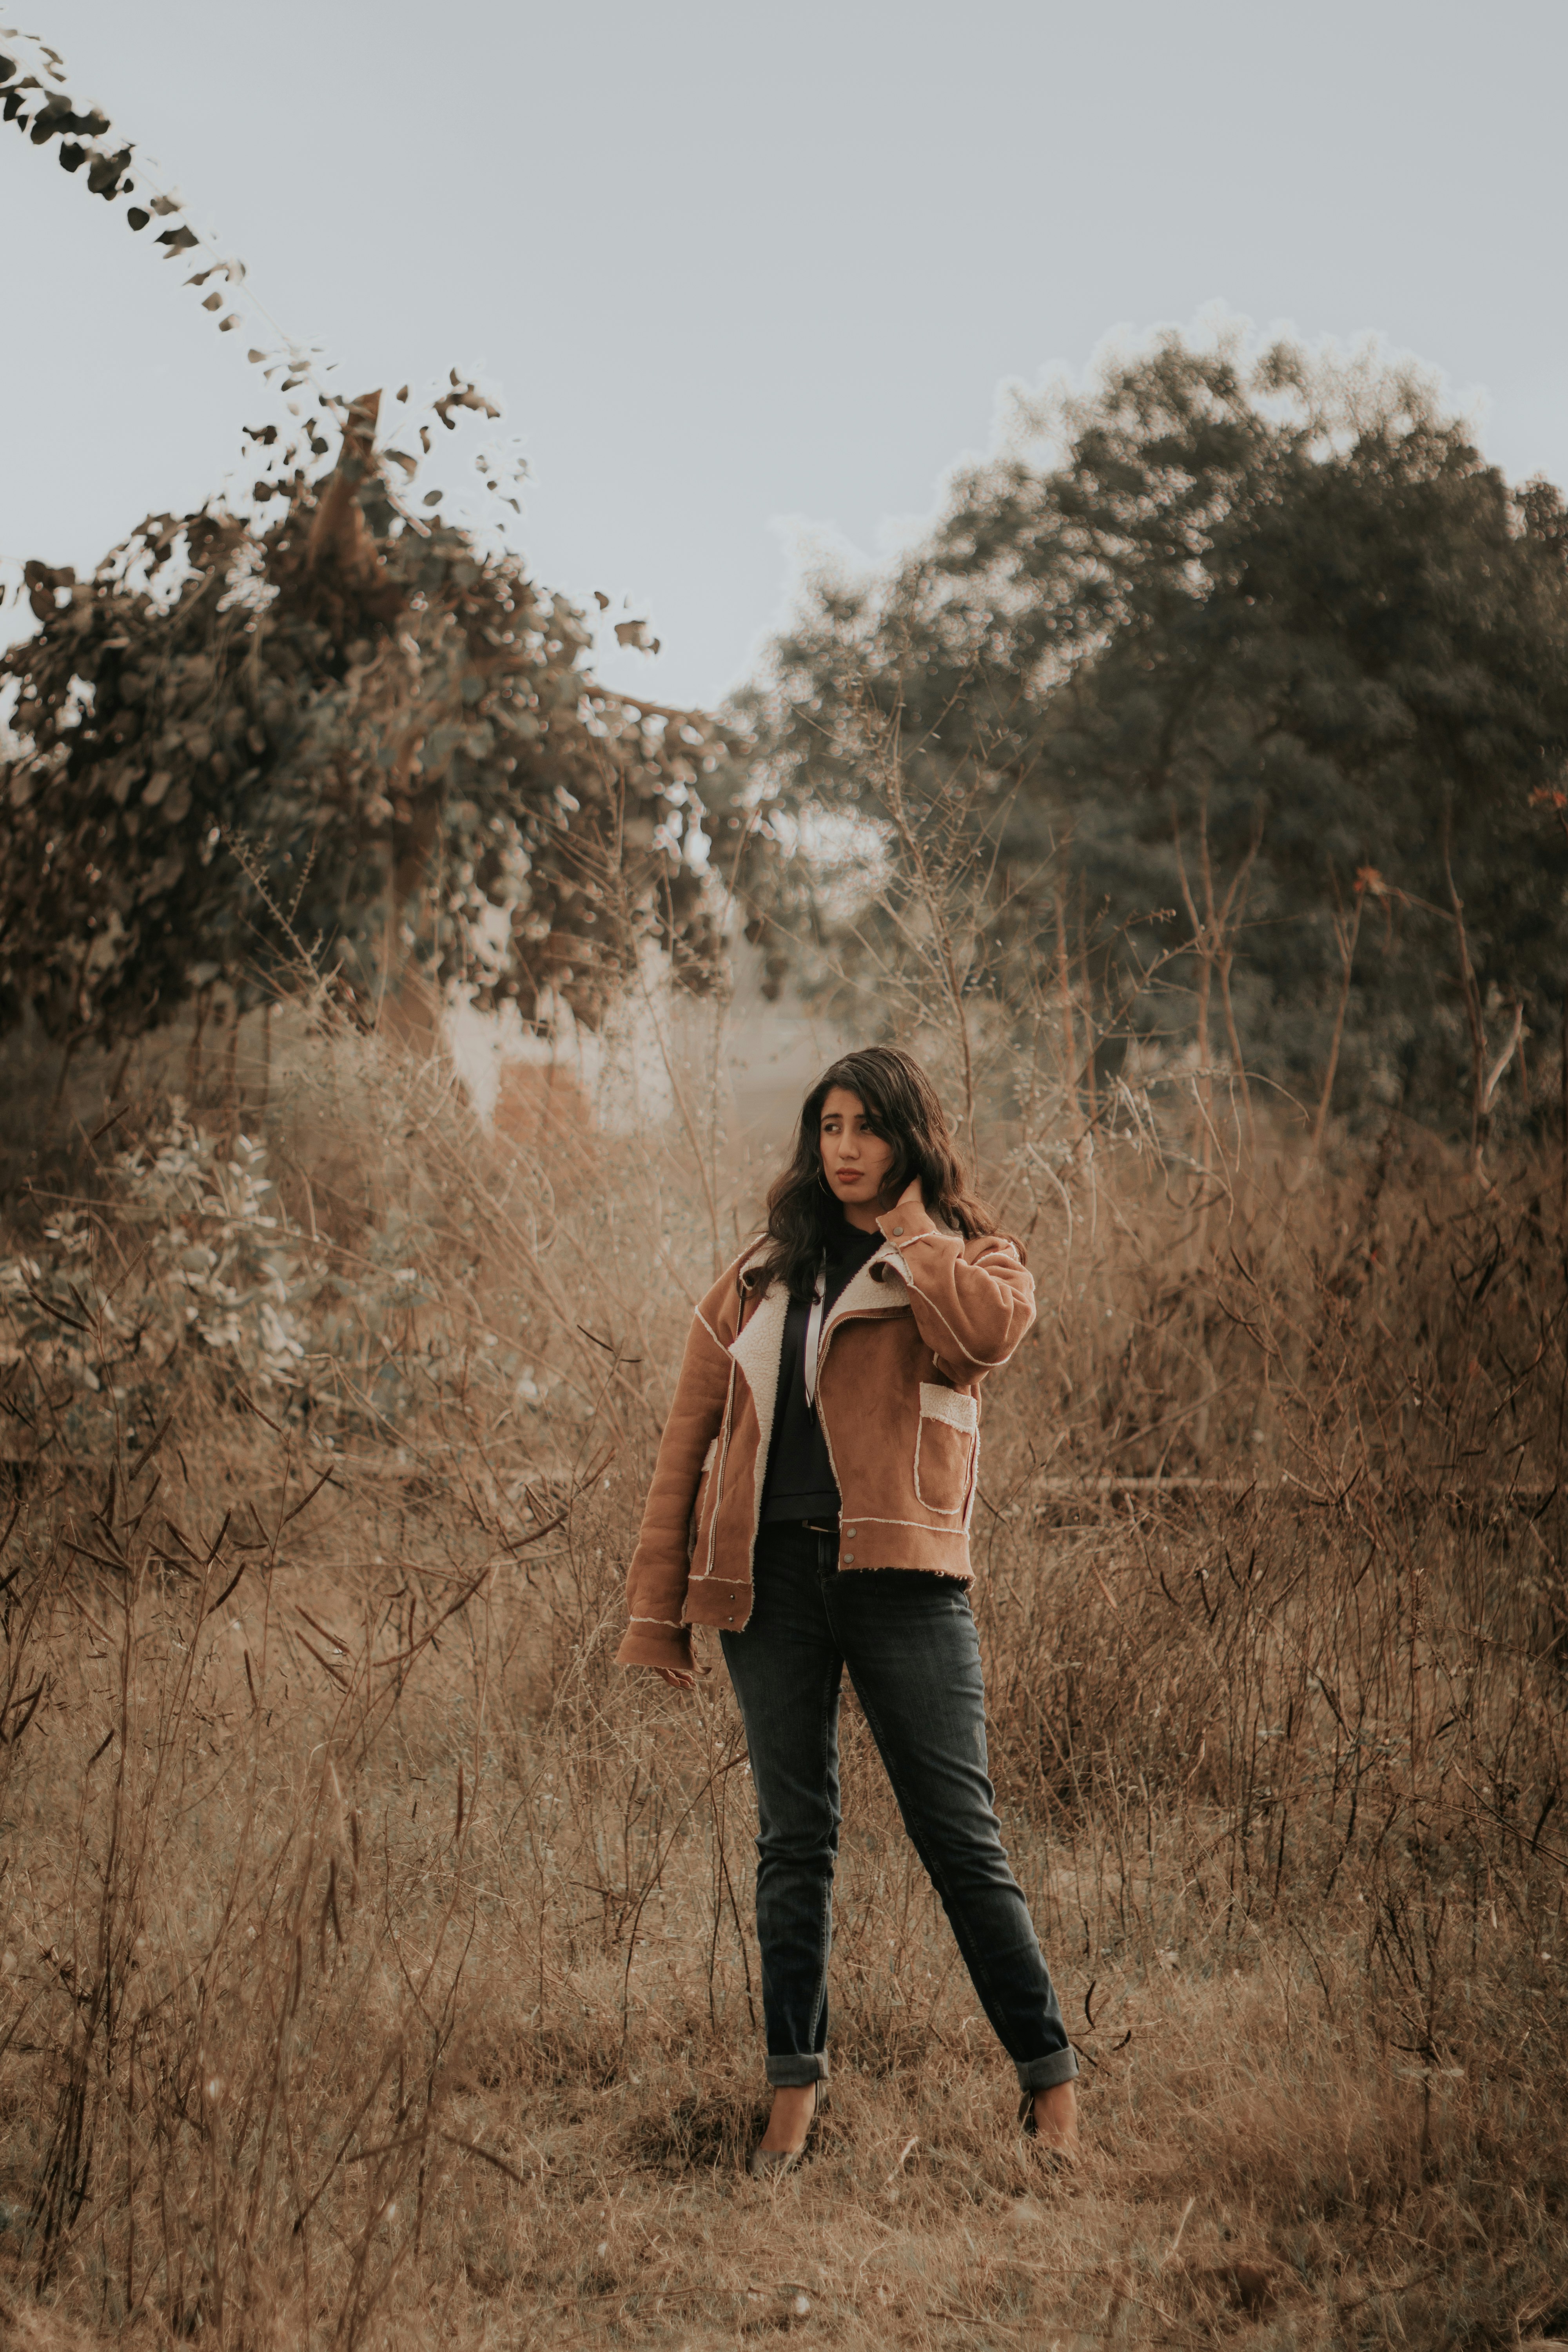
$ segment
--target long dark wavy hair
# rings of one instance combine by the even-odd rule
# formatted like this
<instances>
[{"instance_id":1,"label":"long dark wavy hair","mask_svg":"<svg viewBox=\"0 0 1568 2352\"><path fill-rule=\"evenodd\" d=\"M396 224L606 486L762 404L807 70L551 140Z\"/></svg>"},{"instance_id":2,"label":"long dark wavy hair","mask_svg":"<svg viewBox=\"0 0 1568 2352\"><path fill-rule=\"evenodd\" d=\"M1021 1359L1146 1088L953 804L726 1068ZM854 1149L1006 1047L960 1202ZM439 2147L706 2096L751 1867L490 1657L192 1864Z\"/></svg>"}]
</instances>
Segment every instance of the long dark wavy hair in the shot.
<instances>
[{"instance_id":1,"label":"long dark wavy hair","mask_svg":"<svg viewBox=\"0 0 1568 2352\"><path fill-rule=\"evenodd\" d=\"M796 1300L811 1297L823 1253L843 1231L843 1210L828 1185L819 1149L823 1105L831 1090L841 1087L859 1099L873 1131L895 1149L884 1199L895 1199L917 1174L931 1216L971 1239L997 1231L994 1221L974 1194L931 1080L912 1055L894 1047L872 1046L849 1053L834 1062L816 1081L804 1102L792 1159L768 1192L766 1234L770 1247L763 1266L768 1278L782 1280Z\"/></svg>"}]
</instances>

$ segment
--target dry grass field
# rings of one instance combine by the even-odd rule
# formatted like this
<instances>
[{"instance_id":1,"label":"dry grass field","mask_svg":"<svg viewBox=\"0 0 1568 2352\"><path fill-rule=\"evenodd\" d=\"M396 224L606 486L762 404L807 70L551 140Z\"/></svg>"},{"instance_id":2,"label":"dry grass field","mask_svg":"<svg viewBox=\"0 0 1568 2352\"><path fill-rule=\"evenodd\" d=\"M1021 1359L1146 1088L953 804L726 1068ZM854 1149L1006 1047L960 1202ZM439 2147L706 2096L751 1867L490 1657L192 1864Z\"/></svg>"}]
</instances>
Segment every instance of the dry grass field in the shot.
<instances>
[{"instance_id":1,"label":"dry grass field","mask_svg":"<svg viewBox=\"0 0 1568 2352\"><path fill-rule=\"evenodd\" d=\"M6 2341L30 2347L731 2346L787 2333L840 2347L1517 2345L1568 2333L1568 1716L1563 1475L1567 1371L1562 1171L1522 1162L1487 1187L1408 1130L1336 1167L1183 1165L1134 1102L1091 1163L1050 1156L1047 1131L999 1137L990 1173L1037 1272L1040 1322L989 1405L976 1549L999 1806L1083 2057L1087 2166L1063 2186L1017 2137L1013 2090L848 1702L831 2107L813 2161L776 2187L742 2169L763 2106L749 1793L740 1723L716 1654L694 1700L613 1668L620 1585L689 1302L738 1229L711 1133L687 1100L657 1135L546 1134L522 1157L479 1132L444 1074L326 1034L257 1103L221 1090L182 1116L149 1089L108 1133L60 1149L1 1238L0 2307Z\"/></svg>"}]
</instances>

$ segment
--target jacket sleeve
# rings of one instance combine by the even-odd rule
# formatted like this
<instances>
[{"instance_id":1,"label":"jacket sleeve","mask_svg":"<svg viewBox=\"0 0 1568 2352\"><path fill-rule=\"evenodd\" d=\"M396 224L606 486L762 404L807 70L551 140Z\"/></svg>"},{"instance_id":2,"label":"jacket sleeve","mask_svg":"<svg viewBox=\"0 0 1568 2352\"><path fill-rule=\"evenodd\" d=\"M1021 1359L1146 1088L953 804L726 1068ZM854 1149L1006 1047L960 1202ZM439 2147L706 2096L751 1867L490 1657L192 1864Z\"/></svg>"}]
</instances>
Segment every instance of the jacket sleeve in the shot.
<instances>
[{"instance_id":1,"label":"jacket sleeve","mask_svg":"<svg viewBox=\"0 0 1568 2352\"><path fill-rule=\"evenodd\" d=\"M735 1285L732 1272L721 1281L697 1308L688 1338L673 1402L663 1432L627 1579L628 1627L616 1654L618 1664L692 1669L691 1632L683 1620L689 1570L689 1528L706 1455L720 1431L733 1364L727 1339L733 1336Z\"/></svg>"},{"instance_id":2,"label":"jacket sleeve","mask_svg":"<svg viewBox=\"0 0 1568 2352\"><path fill-rule=\"evenodd\" d=\"M877 1223L899 1254L899 1270L908 1288L916 1327L944 1372L963 1385L1007 1362L1035 1320L1035 1284L1011 1238L994 1234L972 1245L936 1225L921 1203L917 1184Z\"/></svg>"}]
</instances>

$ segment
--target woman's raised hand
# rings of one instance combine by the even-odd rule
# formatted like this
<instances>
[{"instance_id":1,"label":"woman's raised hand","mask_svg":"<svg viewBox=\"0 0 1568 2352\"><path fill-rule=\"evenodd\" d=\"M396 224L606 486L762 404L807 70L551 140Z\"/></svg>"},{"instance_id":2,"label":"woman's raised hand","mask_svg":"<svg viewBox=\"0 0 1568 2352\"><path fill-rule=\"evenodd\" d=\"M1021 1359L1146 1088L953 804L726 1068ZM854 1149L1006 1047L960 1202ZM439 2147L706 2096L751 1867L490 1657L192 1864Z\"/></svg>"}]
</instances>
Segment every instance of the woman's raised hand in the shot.
<instances>
[{"instance_id":1,"label":"woman's raised hand","mask_svg":"<svg viewBox=\"0 0 1568 2352\"><path fill-rule=\"evenodd\" d=\"M656 1667L652 1670L671 1687L689 1690L695 1687L695 1675L693 1671L659 1667Z\"/></svg>"}]
</instances>

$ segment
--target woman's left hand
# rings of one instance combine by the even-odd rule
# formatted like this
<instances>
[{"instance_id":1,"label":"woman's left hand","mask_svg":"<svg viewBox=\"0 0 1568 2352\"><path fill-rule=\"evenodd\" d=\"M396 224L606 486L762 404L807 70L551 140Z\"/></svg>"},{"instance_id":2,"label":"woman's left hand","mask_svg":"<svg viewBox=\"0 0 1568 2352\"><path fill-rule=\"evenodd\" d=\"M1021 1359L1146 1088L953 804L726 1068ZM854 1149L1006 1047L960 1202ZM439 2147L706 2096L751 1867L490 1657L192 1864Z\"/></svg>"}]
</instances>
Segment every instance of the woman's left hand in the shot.
<instances>
[{"instance_id":1,"label":"woman's left hand","mask_svg":"<svg viewBox=\"0 0 1568 2352\"><path fill-rule=\"evenodd\" d=\"M688 1670L679 1670L664 1667L654 1667L655 1671L664 1682L673 1688L689 1690L695 1687L695 1672Z\"/></svg>"}]
</instances>

